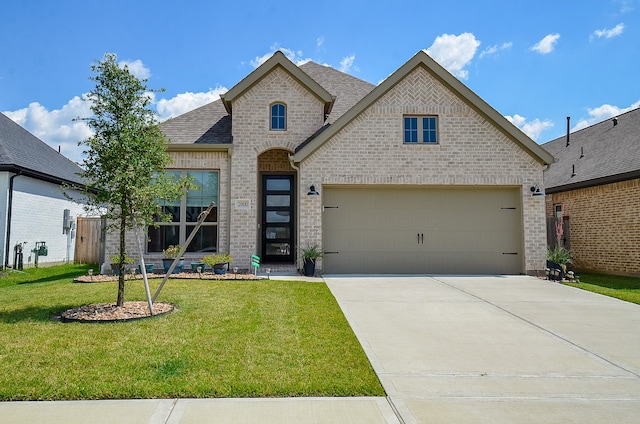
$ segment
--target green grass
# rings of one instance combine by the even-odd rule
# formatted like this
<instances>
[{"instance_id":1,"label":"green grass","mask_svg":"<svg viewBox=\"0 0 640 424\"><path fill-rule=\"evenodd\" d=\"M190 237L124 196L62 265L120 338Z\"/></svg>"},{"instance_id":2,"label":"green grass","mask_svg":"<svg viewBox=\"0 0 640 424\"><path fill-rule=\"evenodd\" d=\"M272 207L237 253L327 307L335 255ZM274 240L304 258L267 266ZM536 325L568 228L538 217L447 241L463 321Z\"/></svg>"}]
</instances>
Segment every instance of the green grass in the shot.
<instances>
[{"instance_id":1,"label":"green grass","mask_svg":"<svg viewBox=\"0 0 640 424\"><path fill-rule=\"evenodd\" d=\"M580 283L564 283L566 284L586 290L616 298L630 302L640 304L640 278L620 276L593 274L580 274Z\"/></svg>"},{"instance_id":2,"label":"green grass","mask_svg":"<svg viewBox=\"0 0 640 424\"><path fill-rule=\"evenodd\" d=\"M101 324L63 323L51 320L52 315L83 304L115 302L116 282L85 284L73 283L72 278L86 273L86 266L64 266L29 270L27 274L0 276L0 400L30 400L219 397L352 396L383 396L384 392L363 351L326 285L317 283L265 280L252 281L169 280L157 301L174 303L180 310L169 315L132 322ZM127 300L145 300L144 291L140 280L127 282ZM161 280L151 280L152 293Z\"/></svg>"}]
</instances>

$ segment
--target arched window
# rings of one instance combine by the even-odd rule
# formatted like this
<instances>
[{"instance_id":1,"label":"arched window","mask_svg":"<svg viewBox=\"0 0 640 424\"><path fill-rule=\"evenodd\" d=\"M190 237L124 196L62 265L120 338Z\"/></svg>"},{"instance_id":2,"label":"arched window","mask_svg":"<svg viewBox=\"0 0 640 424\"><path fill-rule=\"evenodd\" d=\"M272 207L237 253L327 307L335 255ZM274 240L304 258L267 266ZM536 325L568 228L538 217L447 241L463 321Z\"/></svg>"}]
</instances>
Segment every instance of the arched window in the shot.
<instances>
[{"instance_id":1,"label":"arched window","mask_svg":"<svg viewBox=\"0 0 640 424\"><path fill-rule=\"evenodd\" d=\"M274 103L271 107L271 125L270 130L286 130L286 105L282 103Z\"/></svg>"}]
</instances>

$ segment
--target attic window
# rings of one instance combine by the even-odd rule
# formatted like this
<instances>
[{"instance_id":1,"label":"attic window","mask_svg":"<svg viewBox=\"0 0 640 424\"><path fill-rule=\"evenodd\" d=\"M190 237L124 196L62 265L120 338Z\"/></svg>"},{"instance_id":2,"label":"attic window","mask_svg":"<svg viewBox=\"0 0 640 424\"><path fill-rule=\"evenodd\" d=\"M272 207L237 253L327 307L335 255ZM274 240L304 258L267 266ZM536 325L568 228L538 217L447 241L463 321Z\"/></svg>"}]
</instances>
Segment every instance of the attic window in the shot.
<instances>
[{"instance_id":1,"label":"attic window","mask_svg":"<svg viewBox=\"0 0 640 424\"><path fill-rule=\"evenodd\" d=\"M437 116L404 116L404 143L407 144L419 143L424 144L438 144L437 129Z\"/></svg>"},{"instance_id":2,"label":"attic window","mask_svg":"<svg viewBox=\"0 0 640 424\"><path fill-rule=\"evenodd\" d=\"M270 130L286 130L286 105L282 103L275 103L271 105L271 121Z\"/></svg>"}]
</instances>

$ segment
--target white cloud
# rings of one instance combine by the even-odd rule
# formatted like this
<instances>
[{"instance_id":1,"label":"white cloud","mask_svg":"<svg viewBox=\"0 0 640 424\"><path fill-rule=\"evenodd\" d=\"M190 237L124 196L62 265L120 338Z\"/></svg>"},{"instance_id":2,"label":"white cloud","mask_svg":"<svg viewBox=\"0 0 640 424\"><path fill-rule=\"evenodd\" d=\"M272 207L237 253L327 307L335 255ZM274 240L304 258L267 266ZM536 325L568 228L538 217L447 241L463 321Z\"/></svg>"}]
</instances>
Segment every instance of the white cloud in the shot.
<instances>
[{"instance_id":1,"label":"white cloud","mask_svg":"<svg viewBox=\"0 0 640 424\"><path fill-rule=\"evenodd\" d=\"M170 99L163 99L159 100L156 106L160 119L165 120L169 118L177 116L219 99L220 95L228 91L226 87L217 87L206 92L196 92L198 93L189 92L181 93Z\"/></svg>"},{"instance_id":2,"label":"white cloud","mask_svg":"<svg viewBox=\"0 0 640 424\"><path fill-rule=\"evenodd\" d=\"M436 37L434 42L429 48L425 50L431 57L451 73L460 78L464 79L468 79L468 72L465 68L472 60L480 43L472 33L464 33L459 35L446 34Z\"/></svg>"},{"instance_id":3,"label":"white cloud","mask_svg":"<svg viewBox=\"0 0 640 424\"><path fill-rule=\"evenodd\" d=\"M607 29L597 30L590 36L590 40L593 40L595 38L604 38L609 39L621 35L625 27L622 22L611 29Z\"/></svg>"},{"instance_id":4,"label":"white cloud","mask_svg":"<svg viewBox=\"0 0 640 424\"><path fill-rule=\"evenodd\" d=\"M342 72L349 73L352 69L354 61L355 61L355 55L353 54L351 55L346 57L341 60L339 70ZM357 67L355 68L353 68L353 69L357 71Z\"/></svg>"},{"instance_id":5,"label":"white cloud","mask_svg":"<svg viewBox=\"0 0 640 424\"><path fill-rule=\"evenodd\" d=\"M551 121L547 120L542 121L536 118L536 119L532 121L528 121L525 117L516 114L513 116L505 116L506 119L517 127L533 140L537 141L541 133L545 130L550 128L554 125Z\"/></svg>"},{"instance_id":6,"label":"white cloud","mask_svg":"<svg viewBox=\"0 0 640 424\"><path fill-rule=\"evenodd\" d=\"M301 50L295 51L290 49L284 48L275 45L271 47L271 51L261 56L257 56L254 60L250 61L251 65L255 68L259 67L261 65L269 59L276 51L280 51L290 60L298 66L313 60L308 58L302 58L303 54Z\"/></svg>"},{"instance_id":7,"label":"white cloud","mask_svg":"<svg viewBox=\"0 0 640 424\"><path fill-rule=\"evenodd\" d=\"M123 60L118 63L119 66L123 68L126 66L131 73L135 76L140 79L148 79L151 75L150 69L144 65L140 59L133 61L129 61Z\"/></svg>"},{"instance_id":8,"label":"white cloud","mask_svg":"<svg viewBox=\"0 0 640 424\"><path fill-rule=\"evenodd\" d=\"M316 43L316 47L321 48L324 46L325 37L323 36L321 36L317 38Z\"/></svg>"},{"instance_id":9,"label":"white cloud","mask_svg":"<svg viewBox=\"0 0 640 424\"><path fill-rule=\"evenodd\" d=\"M556 32L555 34L550 34L546 36L539 42L532 47L531 46L531 50L536 51L542 54L546 54L551 53L554 49L557 42L560 37Z\"/></svg>"},{"instance_id":10,"label":"white cloud","mask_svg":"<svg viewBox=\"0 0 640 424\"><path fill-rule=\"evenodd\" d=\"M587 110L589 117L579 120L571 131L576 131L587 127L613 117L637 108L640 107L640 100L639 100L630 106L625 108L621 108L617 106L606 104L593 108L588 108Z\"/></svg>"},{"instance_id":11,"label":"white cloud","mask_svg":"<svg viewBox=\"0 0 640 424\"><path fill-rule=\"evenodd\" d=\"M506 42L501 45L500 46L496 45L491 46L487 48L480 53L479 58L495 54L502 50L506 50L511 48L513 44L512 42Z\"/></svg>"},{"instance_id":12,"label":"white cloud","mask_svg":"<svg viewBox=\"0 0 640 424\"><path fill-rule=\"evenodd\" d=\"M3 112L4 114L56 150L60 147L61 153L72 161L78 162L82 161L82 147L78 146L78 142L91 136L92 132L84 121L72 121L79 117L83 118L91 116L90 103L76 96L60 109L48 111L42 104L36 102L32 103L26 108L15 111Z\"/></svg>"}]
</instances>

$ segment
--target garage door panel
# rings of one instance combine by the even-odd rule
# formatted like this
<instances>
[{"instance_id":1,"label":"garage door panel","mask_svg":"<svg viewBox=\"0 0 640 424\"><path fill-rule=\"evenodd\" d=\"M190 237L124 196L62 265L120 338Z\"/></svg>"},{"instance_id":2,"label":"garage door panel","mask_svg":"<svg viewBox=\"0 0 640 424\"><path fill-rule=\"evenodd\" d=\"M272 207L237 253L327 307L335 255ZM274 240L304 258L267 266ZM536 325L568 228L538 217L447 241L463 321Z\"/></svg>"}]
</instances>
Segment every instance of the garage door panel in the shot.
<instances>
[{"instance_id":1,"label":"garage door panel","mask_svg":"<svg viewBox=\"0 0 640 424\"><path fill-rule=\"evenodd\" d=\"M380 187L374 188L352 187L329 187L324 190L323 204L332 206L323 211L323 240L325 252L340 252L326 255L323 261L324 272L331 273L521 273L523 268L522 251L522 219L520 209L520 191L516 188L418 188Z\"/></svg>"}]
</instances>

